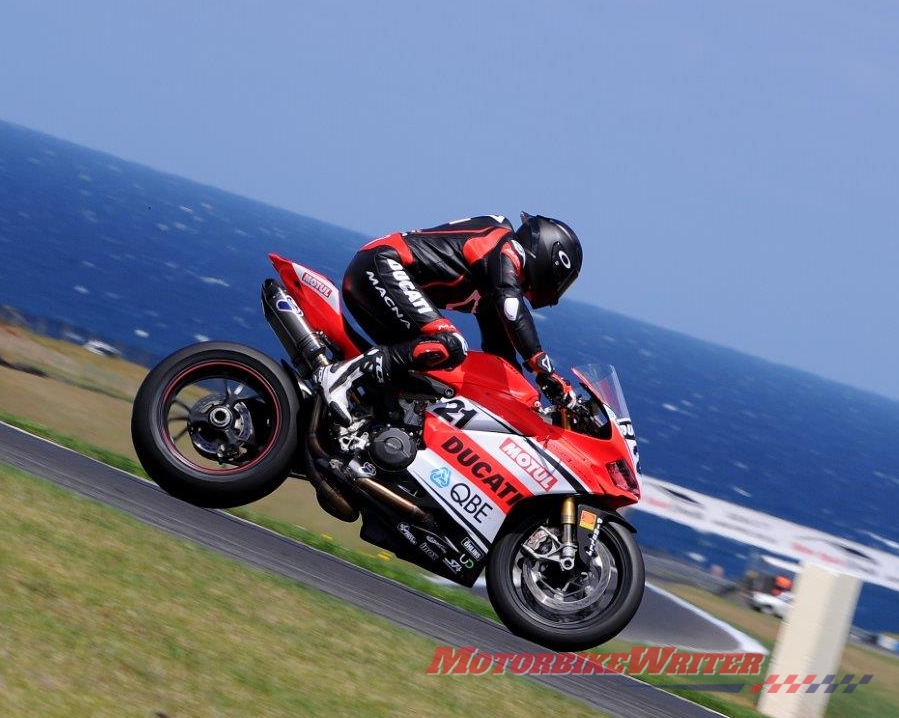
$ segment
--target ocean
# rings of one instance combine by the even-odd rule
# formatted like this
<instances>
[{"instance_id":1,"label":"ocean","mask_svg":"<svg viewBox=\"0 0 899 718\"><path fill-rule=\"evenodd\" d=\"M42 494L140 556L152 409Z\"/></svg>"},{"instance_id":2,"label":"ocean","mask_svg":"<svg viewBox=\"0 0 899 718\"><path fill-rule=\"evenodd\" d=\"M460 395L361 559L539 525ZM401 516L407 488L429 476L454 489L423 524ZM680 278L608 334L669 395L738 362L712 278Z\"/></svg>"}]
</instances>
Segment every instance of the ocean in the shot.
<instances>
[{"instance_id":1,"label":"ocean","mask_svg":"<svg viewBox=\"0 0 899 718\"><path fill-rule=\"evenodd\" d=\"M0 122L0 304L12 306L57 332L109 341L131 357L148 364L183 345L208 338L243 341L279 357L283 353L259 311L261 281L275 274L266 257L273 251L319 270L339 283L348 259L369 237L11 125ZM640 443L643 468L648 474L899 555L899 402L816 377L576 301L565 301L559 306L536 314L541 338L557 364L568 367L599 360L614 364L624 387ZM721 565L732 578L740 574L752 549L632 512L643 544L704 565ZM854 623L870 630L899 630L899 596L883 588L865 587ZM466 318L459 324L477 347L475 324Z\"/></svg>"}]
</instances>

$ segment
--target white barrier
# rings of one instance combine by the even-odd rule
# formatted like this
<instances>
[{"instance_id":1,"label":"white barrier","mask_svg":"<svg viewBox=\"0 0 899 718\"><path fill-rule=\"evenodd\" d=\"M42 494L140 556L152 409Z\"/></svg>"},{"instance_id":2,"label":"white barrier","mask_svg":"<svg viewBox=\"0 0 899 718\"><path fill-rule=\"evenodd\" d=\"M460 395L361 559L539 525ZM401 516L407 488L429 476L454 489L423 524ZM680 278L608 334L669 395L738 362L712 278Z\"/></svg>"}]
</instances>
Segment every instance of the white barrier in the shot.
<instances>
[{"instance_id":1,"label":"white barrier","mask_svg":"<svg viewBox=\"0 0 899 718\"><path fill-rule=\"evenodd\" d=\"M860 579L816 565L811 564L804 567L795 584L793 601L788 615L781 625L768 673L792 685L822 681L826 675L836 674L851 623L861 585ZM768 689L760 696L758 707L761 712L774 718L818 718L823 717L830 694L822 688L809 693L806 686L791 692L789 686L781 686L775 693Z\"/></svg>"}]
</instances>

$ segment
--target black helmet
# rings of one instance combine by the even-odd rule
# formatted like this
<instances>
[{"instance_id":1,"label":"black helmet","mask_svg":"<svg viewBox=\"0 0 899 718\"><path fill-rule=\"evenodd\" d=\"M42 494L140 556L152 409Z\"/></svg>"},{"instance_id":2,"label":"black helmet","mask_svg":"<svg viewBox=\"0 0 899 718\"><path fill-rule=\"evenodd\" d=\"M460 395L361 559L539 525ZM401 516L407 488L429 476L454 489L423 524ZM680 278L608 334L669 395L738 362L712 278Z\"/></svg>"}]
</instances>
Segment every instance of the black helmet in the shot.
<instances>
[{"instance_id":1,"label":"black helmet","mask_svg":"<svg viewBox=\"0 0 899 718\"><path fill-rule=\"evenodd\" d=\"M560 298L577 277L581 269L583 256L580 241L572 229L566 224L558 220L540 216L531 216L522 212L522 225L516 232L516 236L526 255L525 267L530 285L526 294L533 308L556 305Z\"/></svg>"}]
</instances>

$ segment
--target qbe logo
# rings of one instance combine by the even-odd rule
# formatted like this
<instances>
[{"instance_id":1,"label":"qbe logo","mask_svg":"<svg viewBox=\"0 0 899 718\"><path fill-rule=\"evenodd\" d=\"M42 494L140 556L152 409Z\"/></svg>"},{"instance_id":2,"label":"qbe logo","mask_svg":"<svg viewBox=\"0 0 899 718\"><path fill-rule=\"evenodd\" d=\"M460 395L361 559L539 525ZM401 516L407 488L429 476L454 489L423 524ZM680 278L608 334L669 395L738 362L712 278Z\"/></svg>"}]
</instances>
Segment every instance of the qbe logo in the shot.
<instances>
[{"instance_id":1,"label":"qbe logo","mask_svg":"<svg viewBox=\"0 0 899 718\"><path fill-rule=\"evenodd\" d=\"M429 481L439 488L445 488L449 485L451 472L448 467L442 467L431 471L429 475Z\"/></svg>"}]
</instances>

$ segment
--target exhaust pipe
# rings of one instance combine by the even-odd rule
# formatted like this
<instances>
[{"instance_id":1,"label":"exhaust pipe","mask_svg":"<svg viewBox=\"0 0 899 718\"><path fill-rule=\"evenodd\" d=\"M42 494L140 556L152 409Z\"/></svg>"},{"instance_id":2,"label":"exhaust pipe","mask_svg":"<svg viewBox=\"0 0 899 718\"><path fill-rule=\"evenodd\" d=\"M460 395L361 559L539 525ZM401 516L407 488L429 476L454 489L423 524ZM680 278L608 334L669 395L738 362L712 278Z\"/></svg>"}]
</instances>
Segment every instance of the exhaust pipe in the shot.
<instances>
[{"instance_id":1,"label":"exhaust pipe","mask_svg":"<svg viewBox=\"0 0 899 718\"><path fill-rule=\"evenodd\" d=\"M300 438L303 444L302 455L306 476L315 489L317 498L320 505L327 513L343 521L353 523L359 516L359 510L343 493L318 471L315 464L316 458L321 458L326 455L318 442L316 434L323 408L321 397L316 397L310 418L306 436ZM313 456L313 451L317 456Z\"/></svg>"},{"instance_id":2,"label":"exhaust pipe","mask_svg":"<svg viewBox=\"0 0 899 718\"><path fill-rule=\"evenodd\" d=\"M263 283L261 297L265 317L284 347L293 364L300 374L301 378L306 379L318 368L329 364L325 346L317 332L310 326L299 306L280 283L272 279L268 279Z\"/></svg>"}]
</instances>

